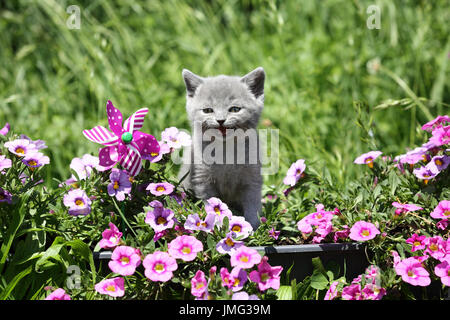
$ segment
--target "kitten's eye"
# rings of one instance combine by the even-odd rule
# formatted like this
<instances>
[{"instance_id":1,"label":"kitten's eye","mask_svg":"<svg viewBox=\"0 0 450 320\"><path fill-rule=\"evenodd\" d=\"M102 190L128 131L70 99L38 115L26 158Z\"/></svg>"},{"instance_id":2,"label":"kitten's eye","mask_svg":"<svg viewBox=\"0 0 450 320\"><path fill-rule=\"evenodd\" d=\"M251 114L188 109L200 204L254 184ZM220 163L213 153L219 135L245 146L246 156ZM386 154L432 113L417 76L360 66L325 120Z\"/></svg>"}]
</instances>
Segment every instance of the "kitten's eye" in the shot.
<instances>
[{"instance_id":1,"label":"kitten's eye","mask_svg":"<svg viewBox=\"0 0 450 320\"><path fill-rule=\"evenodd\" d=\"M233 107L230 107L228 111L231 112L238 112L242 109L241 108L236 106L231 106Z\"/></svg>"},{"instance_id":2,"label":"kitten's eye","mask_svg":"<svg viewBox=\"0 0 450 320\"><path fill-rule=\"evenodd\" d=\"M204 112L202 113L212 113L215 111L211 108L205 108L201 110Z\"/></svg>"}]
</instances>

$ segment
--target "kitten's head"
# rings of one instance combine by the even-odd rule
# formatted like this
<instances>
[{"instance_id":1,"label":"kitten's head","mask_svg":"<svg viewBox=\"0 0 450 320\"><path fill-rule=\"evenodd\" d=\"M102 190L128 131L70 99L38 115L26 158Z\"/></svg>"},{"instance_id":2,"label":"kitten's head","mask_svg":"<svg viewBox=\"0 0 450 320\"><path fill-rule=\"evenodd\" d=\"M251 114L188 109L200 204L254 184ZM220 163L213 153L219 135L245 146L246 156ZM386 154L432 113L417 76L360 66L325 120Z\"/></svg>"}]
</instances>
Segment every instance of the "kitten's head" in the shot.
<instances>
[{"instance_id":1,"label":"kitten's head","mask_svg":"<svg viewBox=\"0 0 450 320\"><path fill-rule=\"evenodd\" d=\"M219 75L219 76L203 78L185 69L183 70L182 74L187 90L187 99L186 108L190 122L201 123L203 129L210 129L212 128L219 129L223 135L226 129L243 129L256 128L264 103L264 87L265 73L262 66L242 77Z\"/></svg>"}]
</instances>

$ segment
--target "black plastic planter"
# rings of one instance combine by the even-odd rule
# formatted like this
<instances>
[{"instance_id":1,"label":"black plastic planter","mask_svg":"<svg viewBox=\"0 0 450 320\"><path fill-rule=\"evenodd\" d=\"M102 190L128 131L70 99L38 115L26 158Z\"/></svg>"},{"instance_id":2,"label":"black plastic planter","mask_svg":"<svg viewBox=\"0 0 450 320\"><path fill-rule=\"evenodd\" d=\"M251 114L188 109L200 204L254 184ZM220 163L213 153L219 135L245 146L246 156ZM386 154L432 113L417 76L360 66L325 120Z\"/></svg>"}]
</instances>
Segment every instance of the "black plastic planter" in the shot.
<instances>
[{"instance_id":1,"label":"black plastic planter","mask_svg":"<svg viewBox=\"0 0 450 320\"><path fill-rule=\"evenodd\" d=\"M268 263L273 266L279 265L283 267L283 275L293 265L290 275L290 279L296 279L298 283L308 276L313 272L312 258L319 257L324 266L333 261L339 266L341 275L345 272L347 279L351 281L355 277L365 272L365 268L369 265L365 252L363 244L357 243L330 243L326 244L287 245L283 246L268 246L252 247L269 258ZM94 259L98 265L105 265L110 259L112 251L94 252Z\"/></svg>"}]
</instances>

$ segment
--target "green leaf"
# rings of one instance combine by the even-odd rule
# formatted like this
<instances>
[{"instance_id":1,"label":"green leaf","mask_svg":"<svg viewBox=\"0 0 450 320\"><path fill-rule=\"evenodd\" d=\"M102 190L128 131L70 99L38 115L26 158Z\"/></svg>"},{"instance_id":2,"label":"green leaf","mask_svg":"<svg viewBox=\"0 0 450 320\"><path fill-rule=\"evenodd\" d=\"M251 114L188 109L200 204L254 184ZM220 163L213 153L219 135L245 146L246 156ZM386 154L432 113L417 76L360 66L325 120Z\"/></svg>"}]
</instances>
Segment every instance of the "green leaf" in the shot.
<instances>
[{"instance_id":1,"label":"green leaf","mask_svg":"<svg viewBox=\"0 0 450 320\"><path fill-rule=\"evenodd\" d=\"M279 287L279 288L276 292L276 296L277 296L279 300L292 300L292 287L287 285L283 285Z\"/></svg>"},{"instance_id":2,"label":"green leaf","mask_svg":"<svg viewBox=\"0 0 450 320\"><path fill-rule=\"evenodd\" d=\"M31 266L29 266L29 267L16 275L9 283L5 289L1 292L0 296L0 300L4 300L7 299L20 280L26 276L32 271L33 267Z\"/></svg>"},{"instance_id":3,"label":"green leaf","mask_svg":"<svg viewBox=\"0 0 450 320\"><path fill-rule=\"evenodd\" d=\"M328 287L329 282L326 276L321 272L317 270L315 270L312 275L311 278L311 287L315 289L322 290Z\"/></svg>"}]
</instances>

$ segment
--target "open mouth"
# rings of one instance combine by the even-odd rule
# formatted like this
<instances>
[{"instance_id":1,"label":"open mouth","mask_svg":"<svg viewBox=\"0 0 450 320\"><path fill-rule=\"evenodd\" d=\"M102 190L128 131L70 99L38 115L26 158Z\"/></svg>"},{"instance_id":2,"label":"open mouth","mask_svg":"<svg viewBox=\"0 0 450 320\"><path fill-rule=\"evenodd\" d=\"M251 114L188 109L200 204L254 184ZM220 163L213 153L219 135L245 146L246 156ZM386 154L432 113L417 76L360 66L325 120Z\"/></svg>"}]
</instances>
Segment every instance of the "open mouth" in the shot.
<instances>
[{"instance_id":1,"label":"open mouth","mask_svg":"<svg viewBox=\"0 0 450 320\"><path fill-rule=\"evenodd\" d=\"M226 132L227 128L223 126L219 126L218 129L221 133L223 135L221 136L226 136Z\"/></svg>"}]
</instances>

